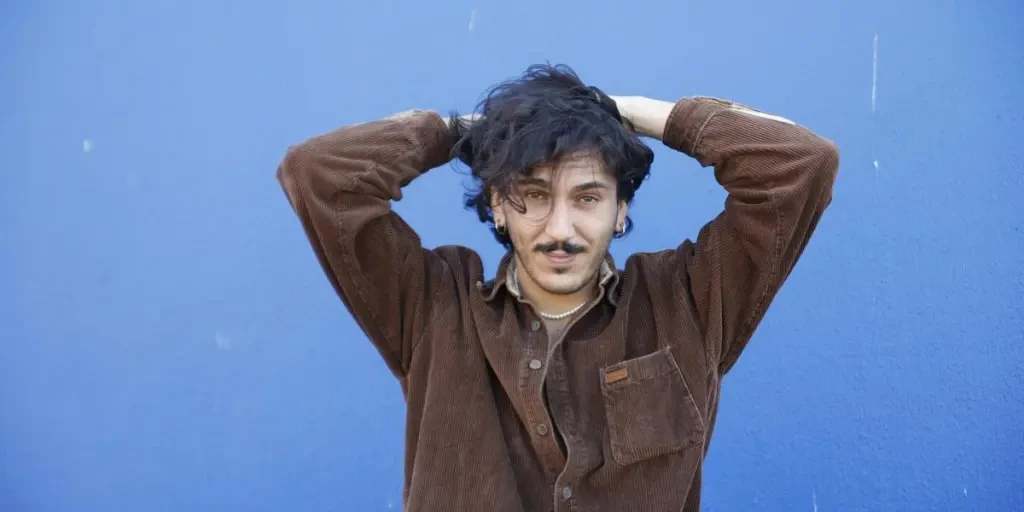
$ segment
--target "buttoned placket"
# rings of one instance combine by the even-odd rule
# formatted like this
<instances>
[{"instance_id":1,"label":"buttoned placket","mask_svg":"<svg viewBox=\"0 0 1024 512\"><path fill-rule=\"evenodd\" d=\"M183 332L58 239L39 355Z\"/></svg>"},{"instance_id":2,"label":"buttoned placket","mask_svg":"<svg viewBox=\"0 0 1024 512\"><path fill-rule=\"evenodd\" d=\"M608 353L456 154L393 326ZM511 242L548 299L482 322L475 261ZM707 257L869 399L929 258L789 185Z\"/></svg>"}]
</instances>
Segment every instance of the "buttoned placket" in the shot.
<instances>
[{"instance_id":1,"label":"buttoned placket","mask_svg":"<svg viewBox=\"0 0 1024 512\"><path fill-rule=\"evenodd\" d=\"M563 342L577 322L587 314L606 297L606 279L601 284L597 298L593 301L565 327L558 340L551 344L545 327L538 317L534 303L521 296L513 286L507 286L516 300L531 316L528 322L529 333L526 339L520 386L526 397L526 423L531 426L531 435L538 450L538 456L549 475L554 476L553 508L555 512L574 509L573 475L568 464L574 457L572 439L574 414L569 397L566 364L561 348ZM555 429L562 436L566 451L564 455L552 433ZM545 406L544 393L549 395L552 410ZM546 386L551 368L555 368L550 374L553 386ZM559 410L563 418L554 418L554 410ZM558 429L552 428L556 421Z\"/></svg>"},{"instance_id":2,"label":"buttoned placket","mask_svg":"<svg viewBox=\"0 0 1024 512\"><path fill-rule=\"evenodd\" d=\"M572 486L575 475L572 468L574 460L581 456L574 441L577 437L576 428L576 413L571 406L568 388L566 361L561 346L569 329L567 328L563 338L557 341L552 350L548 362L548 366L551 370L545 382L545 386L551 414L565 445L565 452L566 462L555 481L554 511L571 510Z\"/></svg>"},{"instance_id":3,"label":"buttoned placket","mask_svg":"<svg viewBox=\"0 0 1024 512\"><path fill-rule=\"evenodd\" d=\"M535 365L540 367L534 371L540 375L538 379L530 379L537 387L531 390L536 392L537 402L530 401L532 411L535 404L542 410L545 421L557 426L558 433L562 436L565 449L564 455L553 436L549 435L551 429L546 422L538 424L539 434L548 438L545 447L554 445L553 453L557 458L553 473L557 475L554 482L553 508L555 512L573 509L573 479L576 478L568 462L581 455L574 452L573 445L575 413L572 409L569 395L566 364L561 346L577 322L583 318L604 298L605 292L603 286L597 298L568 324L557 341L548 349L547 331L539 319L531 320L530 327L532 333L541 333L540 337L531 335L529 348L526 352L527 366L532 369ZM535 358L537 343L543 347L545 364ZM533 304L517 296L520 303L528 306L533 311ZM551 410L544 406L544 396L547 392Z\"/></svg>"},{"instance_id":4,"label":"buttoned placket","mask_svg":"<svg viewBox=\"0 0 1024 512\"><path fill-rule=\"evenodd\" d=\"M544 386L549 366L545 364L547 360L548 334L542 322L537 318L533 318L528 321L529 328L522 366L524 370L521 387L527 398L526 403L527 423L530 427L531 435L534 439L534 445L538 447L538 455L548 474L553 476L561 473L566 461L553 434L553 419L543 400ZM529 305L528 301L518 299L523 305Z\"/></svg>"}]
</instances>

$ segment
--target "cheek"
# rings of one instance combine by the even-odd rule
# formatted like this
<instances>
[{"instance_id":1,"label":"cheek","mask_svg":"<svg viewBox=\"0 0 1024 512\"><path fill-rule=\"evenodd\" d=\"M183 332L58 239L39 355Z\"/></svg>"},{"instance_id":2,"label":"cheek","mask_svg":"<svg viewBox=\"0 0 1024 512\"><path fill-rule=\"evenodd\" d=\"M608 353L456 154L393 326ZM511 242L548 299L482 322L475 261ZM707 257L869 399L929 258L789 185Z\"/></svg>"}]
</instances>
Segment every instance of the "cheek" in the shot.
<instances>
[{"instance_id":1,"label":"cheek","mask_svg":"<svg viewBox=\"0 0 1024 512\"><path fill-rule=\"evenodd\" d=\"M596 225L589 229L580 231L580 234L586 239L588 243L595 246L605 244L611 240L614 234L614 227L603 222L602 224Z\"/></svg>"},{"instance_id":2,"label":"cheek","mask_svg":"<svg viewBox=\"0 0 1024 512\"><path fill-rule=\"evenodd\" d=\"M509 219L509 233L513 241L517 241L528 242L534 239L543 232L543 225L539 223L529 221L520 217L521 218Z\"/></svg>"},{"instance_id":3,"label":"cheek","mask_svg":"<svg viewBox=\"0 0 1024 512\"><path fill-rule=\"evenodd\" d=\"M581 218L577 225L581 234L592 240L602 239L611 236L614 232L615 227L618 221L618 209L614 206L610 208L602 208L601 211L594 211Z\"/></svg>"}]
</instances>

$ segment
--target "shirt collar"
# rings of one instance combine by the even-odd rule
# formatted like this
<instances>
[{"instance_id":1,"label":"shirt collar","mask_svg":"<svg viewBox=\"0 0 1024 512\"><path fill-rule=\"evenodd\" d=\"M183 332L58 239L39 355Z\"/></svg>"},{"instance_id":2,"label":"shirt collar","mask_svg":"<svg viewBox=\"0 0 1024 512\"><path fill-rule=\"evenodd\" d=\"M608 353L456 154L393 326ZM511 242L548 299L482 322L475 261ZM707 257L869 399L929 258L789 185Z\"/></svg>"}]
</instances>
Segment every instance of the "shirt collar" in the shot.
<instances>
[{"instance_id":1,"label":"shirt collar","mask_svg":"<svg viewBox=\"0 0 1024 512\"><path fill-rule=\"evenodd\" d=\"M514 297L519 298L521 293L513 276L515 265L514 253L510 250L501 260L494 280L488 283L478 283L477 286L483 295L485 301L492 301L503 287ZM602 263L600 270L600 278L599 283L602 288L603 294L613 306L617 306L619 273L616 268L613 258L608 253Z\"/></svg>"}]
</instances>

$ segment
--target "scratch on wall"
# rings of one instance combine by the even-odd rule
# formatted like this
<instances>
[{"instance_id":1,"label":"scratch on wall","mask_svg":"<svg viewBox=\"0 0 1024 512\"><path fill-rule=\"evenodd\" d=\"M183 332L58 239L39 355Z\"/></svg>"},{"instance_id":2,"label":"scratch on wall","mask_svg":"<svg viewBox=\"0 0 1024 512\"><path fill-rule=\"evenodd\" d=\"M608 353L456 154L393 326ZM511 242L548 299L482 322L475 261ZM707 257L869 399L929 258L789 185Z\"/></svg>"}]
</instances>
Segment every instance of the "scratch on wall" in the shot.
<instances>
[{"instance_id":1,"label":"scratch on wall","mask_svg":"<svg viewBox=\"0 0 1024 512\"><path fill-rule=\"evenodd\" d=\"M475 7L471 12L469 21L468 30L470 33L474 32L476 23L477 15L477 10Z\"/></svg>"},{"instance_id":2,"label":"scratch on wall","mask_svg":"<svg viewBox=\"0 0 1024 512\"><path fill-rule=\"evenodd\" d=\"M224 331L219 330L214 333L214 340L216 345L218 349L223 350L229 350L232 346L232 340L230 336Z\"/></svg>"},{"instance_id":3,"label":"scratch on wall","mask_svg":"<svg viewBox=\"0 0 1024 512\"><path fill-rule=\"evenodd\" d=\"M812 489L812 498L813 512L818 512L818 507L816 499L816 494L815 490Z\"/></svg>"},{"instance_id":4,"label":"scratch on wall","mask_svg":"<svg viewBox=\"0 0 1024 512\"><path fill-rule=\"evenodd\" d=\"M871 90L871 105L872 117L875 114L877 106L877 91L878 69L878 34L874 34L873 47L872 85ZM879 162L876 154L873 133L872 136L872 149L873 165L877 179L879 168Z\"/></svg>"},{"instance_id":5,"label":"scratch on wall","mask_svg":"<svg viewBox=\"0 0 1024 512\"><path fill-rule=\"evenodd\" d=\"M874 34L873 57L873 71L871 95L871 105L872 113L874 114L876 110L877 90L878 64L878 34Z\"/></svg>"}]
</instances>

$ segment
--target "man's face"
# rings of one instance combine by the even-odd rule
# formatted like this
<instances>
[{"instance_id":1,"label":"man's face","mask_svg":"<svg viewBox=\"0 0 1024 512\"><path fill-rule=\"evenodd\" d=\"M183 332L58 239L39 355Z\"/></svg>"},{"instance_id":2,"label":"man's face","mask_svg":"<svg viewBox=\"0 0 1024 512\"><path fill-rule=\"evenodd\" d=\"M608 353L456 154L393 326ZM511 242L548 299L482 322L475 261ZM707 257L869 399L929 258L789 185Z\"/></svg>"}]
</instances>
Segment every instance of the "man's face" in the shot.
<instances>
[{"instance_id":1,"label":"man's face","mask_svg":"<svg viewBox=\"0 0 1024 512\"><path fill-rule=\"evenodd\" d=\"M616 230L621 228L626 216L627 205L617 200L617 183L598 158L585 153L579 153L553 164L536 167L529 175L522 175L512 192L527 211L520 212L510 204L493 196L495 223L506 227L519 263L520 279L528 278L546 292L559 295L575 293L591 283L597 274Z\"/></svg>"}]
</instances>

